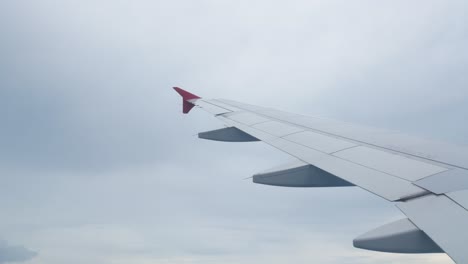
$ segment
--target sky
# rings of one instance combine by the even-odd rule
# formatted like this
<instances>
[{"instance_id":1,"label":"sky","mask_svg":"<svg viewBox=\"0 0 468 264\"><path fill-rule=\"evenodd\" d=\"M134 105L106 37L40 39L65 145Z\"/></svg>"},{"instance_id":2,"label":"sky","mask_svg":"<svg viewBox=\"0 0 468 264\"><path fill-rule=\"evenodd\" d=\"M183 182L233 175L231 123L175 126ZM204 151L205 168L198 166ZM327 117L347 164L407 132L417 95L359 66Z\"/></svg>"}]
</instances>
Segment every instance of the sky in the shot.
<instances>
[{"instance_id":1,"label":"sky","mask_svg":"<svg viewBox=\"0 0 468 264\"><path fill-rule=\"evenodd\" d=\"M303 114L318 115L468 145L466 117L468 110L468 22L466 1L389 1L355 0L230 1L60 0L4 0L0 7L0 263L63 264L100 264L297 263L351 264L360 263L453 263L445 254L407 255L371 252L353 248L352 239L379 226L404 217L393 205L359 188L303 189L257 185L244 178L292 159L262 143L223 143L200 140L195 135L199 132L222 127L216 119L197 109L186 115L181 114L181 99L170 87L179 86L207 98L224 98Z\"/></svg>"}]
</instances>

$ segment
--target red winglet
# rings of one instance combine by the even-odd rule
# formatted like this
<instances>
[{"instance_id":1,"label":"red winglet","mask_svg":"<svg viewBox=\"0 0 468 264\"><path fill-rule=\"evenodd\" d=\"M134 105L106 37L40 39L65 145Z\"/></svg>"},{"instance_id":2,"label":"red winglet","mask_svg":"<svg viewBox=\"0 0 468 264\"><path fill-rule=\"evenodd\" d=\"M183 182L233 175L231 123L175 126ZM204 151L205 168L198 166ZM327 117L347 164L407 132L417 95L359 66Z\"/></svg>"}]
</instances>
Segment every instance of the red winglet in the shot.
<instances>
[{"instance_id":1,"label":"red winglet","mask_svg":"<svg viewBox=\"0 0 468 264\"><path fill-rule=\"evenodd\" d=\"M194 104L188 101L189 100L198 99L202 98L198 96L184 90L178 87L173 87L175 91L181 95L183 99L183 113L186 114L195 106Z\"/></svg>"},{"instance_id":2,"label":"red winglet","mask_svg":"<svg viewBox=\"0 0 468 264\"><path fill-rule=\"evenodd\" d=\"M183 100L190 100L195 99L199 99L202 98L198 96L184 90L178 87L173 87L176 92L178 92L183 98Z\"/></svg>"}]
</instances>

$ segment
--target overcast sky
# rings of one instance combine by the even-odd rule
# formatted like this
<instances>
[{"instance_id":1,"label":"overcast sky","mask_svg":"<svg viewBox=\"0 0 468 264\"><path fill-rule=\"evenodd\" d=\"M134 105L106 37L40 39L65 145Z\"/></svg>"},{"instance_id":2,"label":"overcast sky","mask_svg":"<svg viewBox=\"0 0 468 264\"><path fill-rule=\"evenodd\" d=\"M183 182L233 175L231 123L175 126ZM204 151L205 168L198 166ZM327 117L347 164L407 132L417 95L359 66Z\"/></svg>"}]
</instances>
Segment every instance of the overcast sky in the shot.
<instances>
[{"instance_id":1,"label":"overcast sky","mask_svg":"<svg viewBox=\"0 0 468 264\"><path fill-rule=\"evenodd\" d=\"M261 186L242 179L292 159L262 143L224 143L199 140L193 134L222 126L215 119L199 110L187 116L181 114L181 99L170 87L179 86L208 98L225 98L304 114L319 115L467 145L468 81L468 3L464 1L266 1L192 1L40 0L3 0L0 7L0 263L62 264L233 263L326 263L452 263L446 255L402 255L370 252L353 248L352 241L358 235L403 216L393 205L358 188L302 189Z\"/></svg>"}]
</instances>

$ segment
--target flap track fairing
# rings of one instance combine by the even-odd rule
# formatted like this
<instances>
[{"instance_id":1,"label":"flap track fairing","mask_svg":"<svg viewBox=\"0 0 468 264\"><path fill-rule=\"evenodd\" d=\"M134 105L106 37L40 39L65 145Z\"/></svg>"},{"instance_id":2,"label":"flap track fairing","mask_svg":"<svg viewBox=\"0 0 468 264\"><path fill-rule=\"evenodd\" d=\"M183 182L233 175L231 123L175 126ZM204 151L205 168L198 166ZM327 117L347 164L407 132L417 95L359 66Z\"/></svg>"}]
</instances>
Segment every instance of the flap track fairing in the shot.
<instances>
[{"instance_id":1,"label":"flap track fairing","mask_svg":"<svg viewBox=\"0 0 468 264\"><path fill-rule=\"evenodd\" d=\"M227 127L225 128L220 129L199 133L198 136L199 138L217 141L232 142L248 142L259 141L258 139L234 127Z\"/></svg>"},{"instance_id":2,"label":"flap track fairing","mask_svg":"<svg viewBox=\"0 0 468 264\"><path fill-rule=\"evenodd\" d=\"M407 218L405 218L380 227L364 234L353 240L354 247L368 250L393 253L443 253L444 251L425 233L416 226Z\"/></svg>"},{"instance_id":3,"label":"flap track fairing","mask_svg":"<svg viewBox=\"0 0 468 264\"><path fill-rule=\"evenodd\" d=\"M291 187L335 187L354 186L354 185L321 169L301 161L295 161L295 162L274 168L264 172L253 175L253 182L255 183L278 186Z\"/></svg>"}]
</instances>

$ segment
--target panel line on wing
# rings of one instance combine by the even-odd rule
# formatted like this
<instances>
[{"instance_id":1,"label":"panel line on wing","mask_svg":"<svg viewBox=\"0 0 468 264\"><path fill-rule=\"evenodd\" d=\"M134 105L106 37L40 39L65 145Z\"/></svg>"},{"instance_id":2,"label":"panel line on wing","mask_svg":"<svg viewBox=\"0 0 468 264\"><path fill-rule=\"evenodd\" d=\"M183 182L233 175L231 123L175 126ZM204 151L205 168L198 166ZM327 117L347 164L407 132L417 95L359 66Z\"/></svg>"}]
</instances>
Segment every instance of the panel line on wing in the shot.
<instances>
[{"instance_id":1,"label":"panel line on wing","mask_svg":"<svg viewBox=\"0 0 468 264\"><path fill-rule=\"evenodd\" d=\"M362 145L354 145L356 146L352 146L339 150L329 153L331 155L332 155L341 151L342 151L354 148L361 146Z\"/></svg>"},{"instance_id":2,"label":"panel line on wing","mask_svg":"<svg viewBox=\"0 0 468 264\"><path fill-rule=\"evenodd\" d=\"M296 143L291 142L256 129L227 118L220 116L219 119L228 124L234 126L274 147L295 157L302 161L315 166L334 175L358 186L387 200L394 201L401 199L401 197L407 197L412 195L421 193L423 189L406 180L383 172L341 159Z\"/></svg>"},{"instance_id":3,"label":"panel line on wing","mask_svg":"<svg viewBox=\"0 0 468 264\"><path fill-rule=\"evenodd\" d=\"M465 227L468 220L468 212L462 207L444 195L428 195L420 198L400 203L396 205L404 214L408 216L415 225L427 234L457 263L468 263L468 256L466 253L466 239L468 236L468 228Z\"/></svg>"},{"instance_id":4,"label":"panel line on wing","mask_svg":"<svg viewBox=\"0 0 468 264\"><path fill-rule=\"evenodd\" d=\"M445 194L449 199L463 208L468 211L468 205L467 201L463 201L459 199L457 199L458 197L456 195L457 192L461 192L465 191L466 192L468 190L461 190L463 191L452 192L454 193L449 193Z\"/></svg>"},{"instance_id":5,"label":"panel line on wing","mask_svg":"<svg viewBox=\"0 0 468 264\"><path fill-rule=\"evenodd\" d=\"M296 144L309 149L337 158L341 160L349 162L358 166L359 166L378 172L382 173L391 177L397 178L409 182L407 183L411 183L411 181L405 178L380 170L376 168L367 166L363 164L357 163L353 161L339 156L331 155L330 154L319 149L314 148L304 144L300 142L292 142L286 139L284 139L268 132L256 129L254 126L249 126L249 128L257 130L272 136L272 138L285 140L291 143L292 144ZM270 145L275 147L280 150L284 151L284 150L280 148L275 146L272 142L268 141L271 139L261 139L260 137L261 140ZM357 147L361 147L358 145L347 148L349 149ZM242 124L238 123L240 124L238 124L234 126L239 126ZM295 156L296 158L300 159L299 157ZM336 152L339 152L343 150L340 150ZM288 153L292 155L292 154L288 152ZM410 196L412 195L414 194L410 194ZM401 197L398 198L401 199Z\"/></svg>"},{"instance_id":6,"label":"panel line on wing","mask_svg":"<svg viewBox=\"0 0 468 264\"><path fill-rule=\"evenodd\" d=\"M413 182L428 176L436 174L448 170L445 168L437 166L398 155L380 150L371 148L365 146L361 146L356 148L339 151L333 155L350 161L359 164L367 166L375 169Z\"/></svg>"},{"instance_id":7,"label":"panel line on wing","mask_svg":"<svg viewBox=\"0 0 468 264\"><path fill-rule=\"evenodd\" d=\"M220 100L214 99L210 99L209 102L220 107L222 107L230 110L234 112L236 111L240 111L244 110L237 107L218 101Z\"/></svg>"},{"instance_id":8,"label":"panel line on wing","mask_svg":"<svg viewBox=\"0 0 468 264\"><path fill-rule=\"evenodd\" d=\"M325 131L299 124L283 119L272 116L259 112L255 112L257 115L262 116L269 118L273 120L280 121L288 124L305 128L308 130L313 131L317 133L329 136L340 138L349 141L353 142L360 145L366 145L370 147L387 151L400 154L409 158L413 158L417 160L434 163L440 166L441 165L450 166L449 168L445 167L443 168L449 169L452 167L468 170L468 169L461 166L452 164L445 162L436 160L431 158L413 154L393 149L387 147L381 146L355 139L339 135ZM240 108L246 111L252 112L252 110L243 107L237 104L236 107Z\"/></svg>"}]
</instances>

